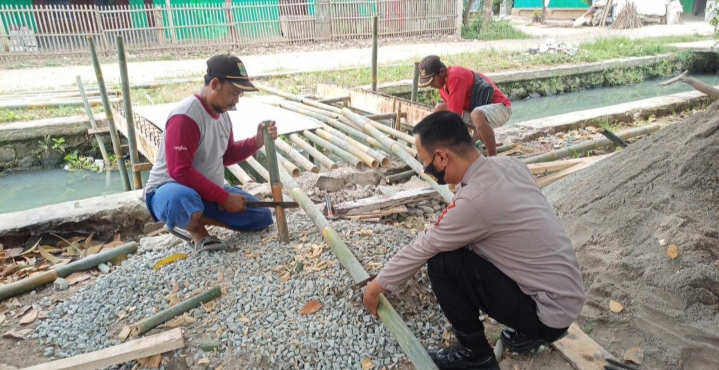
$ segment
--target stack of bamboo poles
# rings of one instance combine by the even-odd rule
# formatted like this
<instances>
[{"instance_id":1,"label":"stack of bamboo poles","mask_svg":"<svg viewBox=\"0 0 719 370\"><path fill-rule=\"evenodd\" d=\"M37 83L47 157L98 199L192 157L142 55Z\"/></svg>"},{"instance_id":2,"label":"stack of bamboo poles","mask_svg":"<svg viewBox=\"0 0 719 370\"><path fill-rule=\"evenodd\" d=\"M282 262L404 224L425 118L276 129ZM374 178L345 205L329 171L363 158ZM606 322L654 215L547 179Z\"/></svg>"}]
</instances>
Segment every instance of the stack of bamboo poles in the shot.
<instances>
[{"instance_id":1,"label":"stack of bamboo poles","mask_svg":"<svg viewBox=\"0 0 719 370\"><path fill-rule=\"evenodd\" d=\"M45 91L18 93L0 96L0 108L9 109L17 109L44 108L60 106L80 106L84 104L80 93L76 90L50 90ZM86 93L90 105L95 106L103 104L102 103L100 90L88 90ZM109 90L107 92L111 102L118 102L121 96L119 91L115 90Z\"/></svg>"},{"instance_id":2,"label":"stack of bamboo poles","mask_svg":"<svg viewBox=\"0 0 719 370\"><path fill-rule=\"evenodd\" d=\"M622 10L617 16L617 18L610 27L612 29L631 29L643 27L643 25L640 17L633 2L630 1L624 6Z\"/></svg>"}]
</instances>

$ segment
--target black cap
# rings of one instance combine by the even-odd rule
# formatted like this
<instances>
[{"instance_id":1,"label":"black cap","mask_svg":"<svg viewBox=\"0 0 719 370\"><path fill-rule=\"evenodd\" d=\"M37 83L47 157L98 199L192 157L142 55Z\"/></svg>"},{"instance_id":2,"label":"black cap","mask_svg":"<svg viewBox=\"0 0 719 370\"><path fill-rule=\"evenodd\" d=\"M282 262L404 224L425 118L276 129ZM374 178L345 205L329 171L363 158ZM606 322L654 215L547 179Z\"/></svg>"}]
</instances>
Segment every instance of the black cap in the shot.
<instances>
[{"instance_id":1,"label":"black cap","mask_svg":"<svg viewBox=\"0 0 719 370\"><path fill-rule=\"evenodd\" d=\"M227 54L215 56L207 60L207 74L212 77L215 77L226 80L236 87L244 91L258 91L254 85L251 82L243 63L238 57Z\"/></svg>"},{"instance_id":2,"label":"black cap","mask_svg":"<svg viewBox=\"0 0 719 370\"><path fill-rule=\"evenodd\" d=\"M419 87L424 87L429 86L434 76L439 73L440 69L446 68L438 56L430 55L422 59L419 65L420 78L419 83Z\"/></svg>"}]
</instances>

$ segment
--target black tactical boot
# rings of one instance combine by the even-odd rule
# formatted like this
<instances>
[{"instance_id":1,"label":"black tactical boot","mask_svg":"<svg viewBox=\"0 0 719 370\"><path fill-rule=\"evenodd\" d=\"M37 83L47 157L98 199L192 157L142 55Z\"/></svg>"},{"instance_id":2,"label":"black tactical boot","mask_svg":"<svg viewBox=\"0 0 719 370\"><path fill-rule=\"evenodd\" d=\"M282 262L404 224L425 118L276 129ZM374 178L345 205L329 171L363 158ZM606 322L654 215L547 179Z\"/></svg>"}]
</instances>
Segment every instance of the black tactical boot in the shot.
<instances>
[{"instance_id":1,"label":"black tactical boot","mask_svg":"<svg viewBox=\"0 0 719 370\"><path fill-rule=\"evenodd\" d=\"M543 343L543 341L539 339L535 339L529 338L511 328L507 328L501 332L501 339L503 343L505 348L512 352L521 353L533 350Z\"/></svg>"},{"instance_id":2,"label":"black tactical boot","mask_svg":"<svg viewBox=\"0 0 719 370\"><path fill-rule=\"evenodd\" d=\"M493 353L487 354L478 353L483 346L489 348L483 331L480 331L472 334L464 334L459 332L455 332L459 343L451 347L438 350L428 351L430 356L440 370L451 369L476 370L501 370ZM488 352L485 349L484 353Z\"/></svg>"}]
</instances>

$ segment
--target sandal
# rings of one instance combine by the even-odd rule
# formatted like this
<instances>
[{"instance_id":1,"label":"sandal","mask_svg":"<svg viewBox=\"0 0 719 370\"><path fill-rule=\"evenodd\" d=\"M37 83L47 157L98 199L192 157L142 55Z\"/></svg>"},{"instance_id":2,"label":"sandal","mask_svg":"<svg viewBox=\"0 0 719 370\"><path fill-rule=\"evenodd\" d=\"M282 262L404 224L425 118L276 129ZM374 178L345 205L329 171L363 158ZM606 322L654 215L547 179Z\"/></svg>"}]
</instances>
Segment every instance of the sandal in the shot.
<instances>
[{"instance_id":1,"label":"sandal","mask_svg":"<svg viewBox=\"0 0 719 370\"><path fill-rule=\"evenodd\" d=\"M210 235L205 237L198 242L194 247L196 252L206 251L210 251L227 250L228 246L218 238Z\"/></svg>"}]
</instances>

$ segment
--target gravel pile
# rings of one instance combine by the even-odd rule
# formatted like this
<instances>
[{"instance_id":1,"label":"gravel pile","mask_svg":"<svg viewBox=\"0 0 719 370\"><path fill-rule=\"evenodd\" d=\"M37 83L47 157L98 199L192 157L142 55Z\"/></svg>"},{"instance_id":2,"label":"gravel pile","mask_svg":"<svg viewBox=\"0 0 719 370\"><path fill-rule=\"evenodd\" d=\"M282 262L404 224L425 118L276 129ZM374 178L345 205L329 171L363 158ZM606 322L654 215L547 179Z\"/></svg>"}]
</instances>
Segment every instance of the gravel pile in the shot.
<instances>
[{"instance_id":1,"label":"gravel pile","mask_svg":"<svg viewBox=\"0 0 719 370\"><path fill-rule=\"evenodd\" d=\"M61 358L101 349L121 343L116 337L122 328L168 307L175 290L178 300L184 300L201 290L220 285L226 292L217 300L188 313L198 321L185 327L186 348L174 354L195 369L209 357L211 366L222 364L224 368L331 369L360 368L362 359L372 359L376 365L394 368L407 360L396 341L381 323L369 315L362 305L362 291L349 289L353 282L338 262L313 225L302 212L291 212L288 217L292 239L291 245L282 245L276 239L276 227L261 233L231 233L220 229L214 232L234 245L230 252L190 254L185 244L170 249L141 251L52 309L33 334L46 348L45 356ZM414 231L380 224L364 224L341 221L333 225L369 273L374 274L403 246L415 238ZM423 269L404 289L404 293L388 297L417 336L432 348L438 346L447 324L429 288L429 281ZM154 263L178 251L188 253L189 257L153 271ZM317 313L302 316L300 312L305 304L314 299L323 305ZM220 342L218 353L204 353L198 343L208 340ZM151 330L150 335L166 329Z\"/></svg>"}]
</instances>

